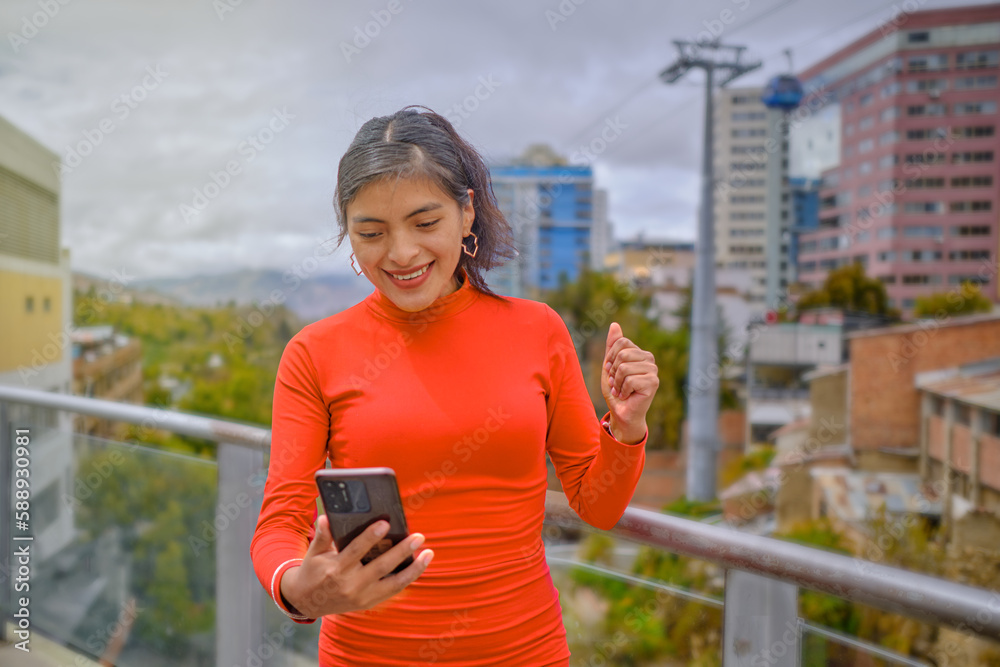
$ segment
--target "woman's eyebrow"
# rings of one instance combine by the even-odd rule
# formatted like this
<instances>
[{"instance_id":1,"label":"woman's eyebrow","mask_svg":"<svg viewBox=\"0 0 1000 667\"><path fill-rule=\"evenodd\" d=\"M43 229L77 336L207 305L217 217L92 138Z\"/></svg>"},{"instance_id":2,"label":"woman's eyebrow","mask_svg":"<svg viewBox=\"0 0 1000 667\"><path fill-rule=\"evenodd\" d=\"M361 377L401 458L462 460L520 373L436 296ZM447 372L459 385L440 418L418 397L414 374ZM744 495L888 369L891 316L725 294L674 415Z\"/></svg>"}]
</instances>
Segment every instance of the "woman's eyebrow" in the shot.
<instances>
[{"instance_id":1,"label":"woman's eyebrow","mask_svg":"<svg viewBox=\"0 0 1000 667\"><path fill-rule=\"evenodd\" d=\"M404 219L408 219L416 215L440 208L442 207L442 204L438 202L434 202L425 205L408 214ZM373 217L360 215L352 218L352 222L358 223L367 222L376 222L383 223L386 221Z\"/></svg>"}]
</instances>

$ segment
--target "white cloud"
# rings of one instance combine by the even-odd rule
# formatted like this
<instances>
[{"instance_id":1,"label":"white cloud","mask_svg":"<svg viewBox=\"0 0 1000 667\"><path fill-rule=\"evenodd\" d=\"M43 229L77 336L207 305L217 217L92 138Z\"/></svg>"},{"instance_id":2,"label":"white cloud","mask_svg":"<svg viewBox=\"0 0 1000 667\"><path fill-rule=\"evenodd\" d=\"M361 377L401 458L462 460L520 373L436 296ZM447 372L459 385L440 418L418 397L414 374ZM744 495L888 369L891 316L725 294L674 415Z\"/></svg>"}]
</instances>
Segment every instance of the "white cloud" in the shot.
<instances>
[{"instance_id":1,"label":"white cloud","mask_svg":"<svg viewBox=\"0 0 1000 667\"><path fill-rule=\"evenodd\" d=\"M253 266L287 267L311 254L316 240L337 234L332 204L337 163L359 126L368 119L419 102L443 113L473 94L484 76L500 83L462 122L460 131L488 156L516 154L530 143L544 141L567 153L599 132L607 110L628 98L612 115L630 127L595 160L599 184L609 190L610 214L622 236L644 229L649 236L693 237L697 203L702 99L697 74L672 87L655 80L656 74L676 57L671 38L692 38L725 9L746 6L722 38L749 45L749 52L769 56L766 70L745 80L756 84L785 67L779 50L795 44L797 67L808 66L829 51L876 27L880 13L825 36L833 28L872 11L866 0L845 0L837 4L800 0L741 30L740 25L769 10L747 0L665 4L657 0L582 3L552 29L545 11L559 11L556 0L473 3L450 0L400 0L402 10L385 23L388 0L345 3L305 0L278 3L244 0L219 19L210 1L77 0L66 5L15 52L6 37L0 47L0 114L63 157L108 117L115 127L62 182L64 243L72 248L73 267L98 275L122 267L142 278ZM178 209L234 158L244 167L191 224L184 224ZM276 106L297 116L251 163L238 152L241 142L266 126ZM148 67L159 67L168 74L124 119L114 115L113 101L142 83ZM37 0L0 3L0 24L16 32L40 10ZM348 61L341 47L367 28L376 35ZM347 273L346 252L336 270ZM926 2L926 8L958 3Z\"/></svg>"}]
</instances>

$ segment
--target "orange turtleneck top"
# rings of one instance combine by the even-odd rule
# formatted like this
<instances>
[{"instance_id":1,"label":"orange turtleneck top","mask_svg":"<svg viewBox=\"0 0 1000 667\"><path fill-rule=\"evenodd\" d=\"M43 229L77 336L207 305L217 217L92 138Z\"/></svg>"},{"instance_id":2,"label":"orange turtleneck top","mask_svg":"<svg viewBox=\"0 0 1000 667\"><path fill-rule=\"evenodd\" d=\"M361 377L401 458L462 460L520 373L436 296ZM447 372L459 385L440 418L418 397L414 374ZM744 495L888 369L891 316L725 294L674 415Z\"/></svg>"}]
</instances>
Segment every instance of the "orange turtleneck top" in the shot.
<instances>
[{"instance_id":1,"label":"orange turtleneck top","mask_svg":"<svg viewBox=\"0 0 1000 667\"><path fill-rule=\"evenodd\" d=\"M280 596L281 575L300 562L313 536L318 494L313 474L329 461L334 468L387 466L395 470L410 532L421 532L436 556L421 576L395 596L368 610L323 616L319 649L320 666L437 664L471 666L499 665L566 666L570 656L557 593L552 583L541 538L547 480L545 453L550 457L569 502L582 519L601 530L614 527L630 501L645 461L645 438L634 446L619 442L601 427L586 388L569 330L555 311L539 301L505 297L504 303L470 285L463 268L461 287L416 314L400 309L377 289L359 304L304 328L289 341L280 360L274 392L271 455L261 510L250 552L258 579L281 609L301 623L315 620L291 614Z\"/></svg>"}]
</instances>

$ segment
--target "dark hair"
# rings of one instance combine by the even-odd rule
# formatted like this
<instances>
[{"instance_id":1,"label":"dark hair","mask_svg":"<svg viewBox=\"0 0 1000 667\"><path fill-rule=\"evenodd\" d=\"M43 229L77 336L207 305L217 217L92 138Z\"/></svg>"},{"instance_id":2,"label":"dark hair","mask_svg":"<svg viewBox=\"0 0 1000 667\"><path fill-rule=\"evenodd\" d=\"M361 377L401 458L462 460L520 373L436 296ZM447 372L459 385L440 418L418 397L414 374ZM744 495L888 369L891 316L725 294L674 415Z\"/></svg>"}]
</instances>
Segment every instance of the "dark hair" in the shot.
<instances>
[{"instance_id":1,"label":"dark hair","mask_svg":"<svg viewBox=\"0 0 1000 667\"><path fill-rule=\"evenodd\" d=\"M339 163L335 207L340 230L336 247L341 245L348 232L346 213L347 206L364 186L378 180L393 177L427 177L462 206L468 204L470 187L474 192L473 205L475 215L471 231L477 236L478 249L474 258L462 251L455 272L456 279L464 266L471 284L490 296L505 300L488 288L483 273L517 256L510 225L498 207L487 167L479 153L457 133L448 120L426 107L410 105L391 115L373 118L363 124ZM428 113L419 113L418 108L426 109Z\"/></svg>"}]
</instances>

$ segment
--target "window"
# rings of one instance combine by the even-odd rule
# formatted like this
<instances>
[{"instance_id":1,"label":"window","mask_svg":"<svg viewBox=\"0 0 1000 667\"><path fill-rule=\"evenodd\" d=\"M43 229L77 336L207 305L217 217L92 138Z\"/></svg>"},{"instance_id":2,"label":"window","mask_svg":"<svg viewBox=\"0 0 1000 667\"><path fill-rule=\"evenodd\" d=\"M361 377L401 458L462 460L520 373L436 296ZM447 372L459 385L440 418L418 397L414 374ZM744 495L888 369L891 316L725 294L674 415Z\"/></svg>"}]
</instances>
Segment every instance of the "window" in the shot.
<instances>
[{"instance_id":1,"label":"window","mask_svg":"<svg viewBox=\"0 0 1000 667\"><path fill-rule=\"evenodd\" d=\"M990 114L996 114L997 106L995 101L980 101L978 102L973 102L957 103L953 105L953 113L956 115L967 115Z\"/></svg>"},{"instance_id":2,"label":"window","mask_svg":"<svg viewBox=\"0 0 1000 667\"><path fill-rule=\"evenodd\" d=\"M913 189L919 189L942 188L945 186L945 181L943 177L922 177L924 178L907 179L905 182L905 187Z\"/></svg>"},{"instance_id":3,"label":"window","mask_svg":"<svg viewBox=\"0 0 1000 667\"><path fill-rule=\"evenodd\" d=\"M939 127L937 128L924 128L907 130L906 137L909 140L921 140L942 138L946 138L948 135L948 129L945 127Z\"/></svg>"},{"instance_id":4,"label":"window","mask_svg":"<svg viewBox=\"0 0 1000 667\"><path fill-rule=\"evenodd\" d=\"M885 122L897 118L899 114L899 107L895 106L891 106L893 107L888 107L882 110L879 115L880 121Z\"/></svg>"},{"instance_id":5,"label":"window","mask_svg":"<svg viewBox=\"0 0 1000 667\"><path fill-rule=\"evenodd\" d=\"M731 153L735 155L743 154L764 153L766 148L763 146L731 146Z\"/></svg>"},{"instance_id":6,"label":"window","mask_svg":"<svg viewBox=\"0 0 1000 667\"><path fill-rule=\"evenodd\" d=\"M762 236L765 234L765 230L760 228L754 229L744 229L737 228L728 230L731 237L747 237Z\"/></svg>"},{"instance_id":7,"label":"window","mask_svg":"<svg viewBox=\"0 0 1000 667\"><path fill-rule=\"evenodd\" d=\"M955 226L951 228L951 235L960 237L969 236L990 236L990 227L986 225L976 225L974 226Z\"/></svg>"},{"instance_id":8,"label":"window","mask_svg":"<svg viewBox=\"0 0 1000 667\"><path fill-rule=\"evenodd\" d=\"M902 284L916 285L939 284L941 281L941 275L912 274L906 275L905 273L902 277Z\"/></svg>"},{"instance_id":9,"label":"window","mask_svg":"<svg viewBox=\"0 0 1000 667\"><path fill-rule=\"evenodd\" d=\"M884 227L877 230L876 235L876 239L890 239L895 237L896 231L895 227Z\"/></svg>"},{"instance_id":10,"label":"window","mask_svg":"<svg viewBox=\"0 0 1000 667\"><path fill-rule=\"evenodd\" d=\"M978 275L964 275L959 274L955 275L950 275L948 279L948 283L954 285L959 285L966 282L974 284L985 284L988 280Z\"/></svg>"},{"instance_id":11,"label":"window","mask_svg":"<svg viewBox=\"0 0 1000 667\"><path fill-rule=\"evenodd\" d=\"M859 174L865 175L872 172L872 163L867 161L860 164L858 168Z\"/></svg>"},{"instance_id":12,"label":"window","mask_svg":"<svg viewBox=\"0 0 1000 667\"><path fill-rule=\"evenodd\" d=\"M25 309L28 314L34 312L34 298L31 296L27 296L25 300Z\"/></svg>"},{"instance_id":13,"label":"window","mask_svg":"<svg viewBox=\"0 0 1000 667\"><path fill-rule=\"evenodd\" d=\"M814 239L809 241L806 241L801 244L800 249L800 253L811 253L816 251L817 243Z\"/></svg>"},{"instance_id":14,"label":"window","mask_svg":"<svg viewBox=\"0 0 1000 667\"><path fill-rule=\"evenodd\" d=\"M816 270L816 261L810 261L808 262L803 262L799 264L799 268L800 272L806 273L810 273Z\"/></svg>"},{"instance_id":15,"label":"window","mask_svg":"<svg viewBox=\"0 0 1000 667\"><path fill-rule=\"evenodd\" d=\"M733 171L749 171L763 169L765 165L764 163L752 162L732 162L729 168Z\"/></svg>"},{"instance_id":16,"label":"window","mask_svg":"<svg viewBox=\"0 0 1000 667\"><path fill-rule=\"evenodd\" d=\"M996 49L989 51L975 51L956 54L956 61L955 68L958 70L963 70L994 68L998 66L998 58L1000 54Z\"/></svg>"},{"instance_id":17,"label":"window","mask_svg":"<svg viewBox=\"0 0 1000 667\"><path fill-rule=\"evenodd\" d=\"M872 192L872 187L869 185L863 185L858 189L857 193L859 198L863 198L869 196Z\"/></svg>"},{"instance_id":18,"label":"window","mask_svg":"<svg viewBox=\"0 0 1000 667\"><path fill-rule=\"evenodd\" d=\"M868 93L861 96L859 100L859 104L861 108L869 106L873 101L873 94Z\"/></svg>"},{"instance_id":19,"label":"window","mask_svg":"<svg viewBox=\"0 0 1000 667\"><path fill-rule=\"evenodd\" d=\"M958 152L952 153L952 164L972 163L993 162L993 151L968 151L966 152Z\"/></svg>"},{"instance_id":20,"label":"window","mask_svg":"<svg viewBox=\"0 0 1000 667\"><path fill-rule=\"evenodd\" d=\"M940 261L942 258L942 252L929 250L904 250L899 252L899 260L905 262L917 262Z\"/></svg>"},{"instance_id":21,"label":"window","mask_svg":"<svg viewBox=\"0 0 1000 667\"><path fill-rule=\"evenodd\" d=\"M896 284L896 276L893 274L877 276L876 277L877 280L884 284Z\"/></svg>"},{"instance_id":22,"label":"window","mask_svg":"<svg viewBox=\"0 0 1000 667\"><path fill-rule=\"evenodd\" d=\"M903 238L938 238L943 236L943 228L939 226L907 226L903 228Z\"/></svg>"},{"instance_id":23,"label":"window","mask_svg":"<svg viewBox=\"0 0 1000 667\"><path fill-rule=\"evenodd\" d=\"M923 153L907 154L903 160L908 164L943 164L945 161L945 157L943 153L933 151L929 149Z\"/></svg>"},{"instance_id":24,"label":"window","mask_svg":"<svg viewBox=\"0 0 1000 667\"><path fill-rule=\"evenodd\" d=\"M948 66L948 59L946 54L928 54L924 55L912 56L908 58L908 72L914 72L939 71L947 70Z\"/></svg>"},{"instance_id":25,"label":"window","mask_svg":"<svg viewBox=\"0 0 1000 667\"><path fill-rule=\"evenodd\" d=\"M980 276L964 276L959 274L952 276L948 276L948 285L960 285L963 283L971 283L974 285L986 285L987 279Z\"/></svg>"},{"instance_id":26,"label":"window","mask_svg":"<svg viewBox=\"0 0 1000 667\"><path fill-rule=\"evenodd\" d=\"M859 142L858 147L858 152L863 153L870 152L874 147L874 143L872 139L866 139Z\"/></svg>"},{"instance_id":27,"label":"window","mask_svg":"<svg viewBox=\"0 0 1000 667\"><path fill-rule=\"evenodd\" d=\"M978 250L954 250L949 252L949 261L990 260L990 251L987 249L980 249Z\"/></svg>"},{"instance_id":28,"label":"window","mask_svg":"<svg viewBox=\"0 0 1000 667\"><path fill-rule=\"evenodd\" d=\"M921 92L942 91L947 90L948 83L947 79L919 79L915 80L911 80L907 82L906 91L910 93Z\"/></svg>"},{"instance_id":29,"label":"window","mask_svg":"<svg viewBox=\"0 0 1000 667\"><path fill-rule=\"evenodd\" d=\"M733 105L744 104L759 103L760 101L759 97L754 96L750 95L734 95L730 98Z\"/></svg>"},{"instance_id":30,"label":"window","mask_svg":"<svg viewBox=\"0 0 1000 667\"><path fill-rule=\"evenodd\" d=\"M930 36L928 31L915 31L907 34L907 39L908 43L912 44L921 43L928 43L930 40Z\"/></svg>"},{"instance_id":31,"label":"window","mask_svg":"<svg viewBox=\"0 0 1000 667\"><path fill-rule=\"evenodd\" d=\"M739 128L731 130L731 137L736 138L765 137L767 134L767 128Z\"/></svg>"},{"instance_id":32,"label":"window","mask_svg":"<svg viewBox=\"0 0 1000 667\"><path fill-rule=\"evenodd\" d=\"M956 138L967 139L972 138L993 137L995 133L995 127L991 125L986 126L976 126L952 127L952 136Z\"/></svg>"},{"instance_id":33,"label":"window","mask_svg":"<svg viewBox=\"0 0 1000 667\"><path fill-rule=\"evenodd\" d=\"M895 252L891 251L878 252L877 257L878 261L883 262L891 262L895 261Z\"/></svg>"},{"instance_id":34,"label":"window","mask_svg":"<svg viewBox=\"0 0 1000 667\"><path fill-rule=\"evenodd\" d=\"M945 209L944 202L936 201L928 201L924 202L906 202L904 205L904 213L916 214L935 213L943 213Z\"/></svg>"},{"instance_id":35,"label":"window","mask_svg":"<svg viewBox=\"0 0 1000 667\"><path fill-rule=\"evenodd\" d=\"M765 195L732 195L729 201L733 204L764 203L765 199Z\"/></svg>"},{"instance_id":36,"label":"window","mask_svg":"<svg viewBox=\"0 0 1000 667\"><path fill-rule=\"evenodd\" d=\"M898 141L899 137L899 132L894 130L883 133L879 137L879 144L884 145Z\"/></svg>"},{"instance_id":37,"label":"window","mask_svg":"<svg viewBox=\"0 0 1000 667\"><path fill-rule=\"evenodd\" d=\"M951 202L950 207L950 211L953 213L991 211L991 200L979 200L977 201L963 201Z\"/></svg>"},{"instance_id":38,"label":"window","mask_svg":"<svg viewBox=\"0 0 1000 667\"><path fill-rule=\"evenodd\" d=\"M51 301L50 297L44 297L43 302L43 311L47 313L51 311Z\"/></svg>"},{"instance_id":39,"label":"window","mask_svg":"<svg viewBox=\"0 0 1000 667\"><path fill-rule=\"evenodd\" d=\"M933 104L911 105L907 106L907 115L912 117L915 116L942 116L946 115L946 105L938 103Z\"/></svg>"},{"instance_id":40,"label":"window","mask_svg":"<svg viewBox=\"0 0 1000 667\"><path fill-rule=\"evenodd\" d=\"M739 212L730 212L729 219L734 221L751 220L765 220L765 212L748 212L743 211Z\"/></svg>"},{"instance_id":41,"label":"window","mask_svg":"<svg viewBox=\"0 0 1000 667\"><path fill-rule=\"evenodd\" d=\"M882 87L880 95L883 99L897 94L901 91L901 85L899 81L893 81Z\"/></svg>"},{"instance_id":42,"label":"window","mask_svg":"<svg viewBox=\"0 0 1000 667\"><path fill-rule=\"evenodd\" d=\"M997 83L997 76L970 76L965 77L956 78L954 82L956 90L991 89L996 87Z\"/></svg>"},{"instance_id":43,"label":"window","mask_svg":"<svg viewBox=\"0 0 1000 667\"><path fill-rule=\"evenodd\" d=\"M897 164L898 164L898 155L894 154L890 154L884 156L879 159L878 164L879 168L882 169L889 168Z\"/></svg>"},{"instance_id":44,"label":"window","mask_svg":"<svg viewBox=\"0 0 1000 667\"><path fill-rule=\"evenodd\" d=\"M762 111L756 111L752 112L733 112L731 116L732 121L738 122L741 121L758 121L766 119L766 112Z\"/></svg>"},{"instance_id":45,"label":"window","mask_svg":"<svg viewBox=\"0 0 1000 667\"><path fill-rule=\"evenodd\" d=\"M879 181L876 187L878 192L885 192L892 191L896 187L898 183L895 179L884 179L886 180Z\"/></svg>"},{"instance_id":46,"label":"window","mask_svg":"<svg viewBox=\"0 0 1000 667\"><path fill-rule=\"evenodd\" d=\"M954 177L951 180L951 187L989 187L993 185L993 177L988 175L983 176L976 176Z\"/></svg>"},{"instance_id":47,"label":"window","mask_svg":"<svg viewBox=\"0 0 1000 667\"><path fill-rule=\"evenodd\" d=\"M763 247L759 246L730 246L729 249L730 254L746 254L755 255L763 253Z\"/></svg>"}]
</instances>

